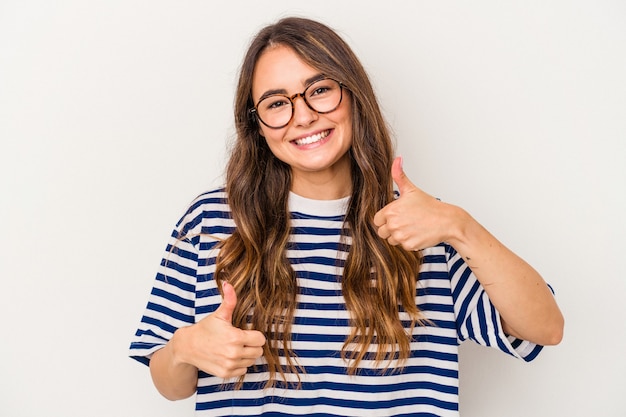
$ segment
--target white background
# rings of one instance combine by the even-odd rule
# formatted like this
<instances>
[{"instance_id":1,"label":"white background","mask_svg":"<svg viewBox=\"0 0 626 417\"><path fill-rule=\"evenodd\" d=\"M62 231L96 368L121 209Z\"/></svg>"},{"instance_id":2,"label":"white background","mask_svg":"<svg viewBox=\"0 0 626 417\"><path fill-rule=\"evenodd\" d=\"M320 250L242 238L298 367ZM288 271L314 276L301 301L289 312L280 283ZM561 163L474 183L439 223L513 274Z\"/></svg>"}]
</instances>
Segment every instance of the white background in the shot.
<instances>
[{"instance_id":1,"label":"white background","mask_svg":"<svg viewBox=\"0 0 626 417\"><path fill-rule=\"evenodd\" d=\"M298 3L283 0L246 2L135 0L0 0L0 415L10 417L192 416L193 401L170 403L155 393L147 368L127 358L127 347L143 310L169 232L193 196L219 183L233 130L231 109L237 70L250 37L264 25L290 13L317 18L337 29L357 52L369 72L393 131L409 177L426 191L465 208L513 250L533 264L553 286L567 321L563 344L545 349L537 361L527 365L486 349L464 344L461 359L461 410L463 416L625 416L624 376L626 369L624 242L626 225L626 4L622 1L319 1Z\"/></svg>"}]
</instances>

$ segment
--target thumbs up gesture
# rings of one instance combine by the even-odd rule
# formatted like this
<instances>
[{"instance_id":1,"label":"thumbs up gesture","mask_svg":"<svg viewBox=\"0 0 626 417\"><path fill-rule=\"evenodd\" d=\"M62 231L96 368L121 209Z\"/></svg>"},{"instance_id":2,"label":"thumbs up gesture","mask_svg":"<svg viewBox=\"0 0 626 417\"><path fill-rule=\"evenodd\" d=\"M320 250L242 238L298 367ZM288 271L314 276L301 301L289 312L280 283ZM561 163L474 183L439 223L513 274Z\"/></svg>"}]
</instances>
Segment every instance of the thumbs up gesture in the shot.
<instances>
[{"instance_id":1,"label":"thumbs up gesture","mask_svg":"<svg viewBox=\"0 0 626 417\"><path fill-rule=\"evenodd\" d=\"M215 312L193 325L179 330L184 332L179 339L176 350L181 361L189 364L212 375L224 378L238 377L245 374L248 367L254 364L256 360L263 355L263 347L266 341L265 336L261 332L254 330L242 330L232 325L232 316L238 300L234 289L231 284L224 282L223 287L223 299L222 303Z\"/></svg>"},{"instance_id":2,"label":"thumbs up gesture","mask_svg":"<svg viewBox=\"0 0 626 417\"><path fill-rule=\"evenodd\" d=\"M415 251L436 245L447 240L454 225L451 206L440 201L424 192L413 184L408 178L403 170L401 157L397 157L392 164L392 177L398 188L400 194L399 198L382 208L374 217L374 223L377 228L377 232L380 237L387 240L392 246L400 245L407 250Z\"/></svg>"}]
</instances>

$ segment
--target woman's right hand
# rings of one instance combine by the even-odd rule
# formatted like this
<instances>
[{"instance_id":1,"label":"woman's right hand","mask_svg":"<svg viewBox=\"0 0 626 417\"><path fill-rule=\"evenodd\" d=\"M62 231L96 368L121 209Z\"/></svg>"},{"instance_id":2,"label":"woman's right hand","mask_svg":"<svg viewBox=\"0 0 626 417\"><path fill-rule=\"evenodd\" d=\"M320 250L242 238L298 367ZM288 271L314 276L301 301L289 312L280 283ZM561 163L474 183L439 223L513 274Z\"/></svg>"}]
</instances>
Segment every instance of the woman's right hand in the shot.
<instances>
[{"instance_id":1,"label":"woman's right hand","mask_svg":"<svg viewBox=\"0 0 626 417\"><path fill-rule=\"evenodd\" d=\"M150 369L153 381L159 392L171 401L190 397L196 390L199 370L218 377L227 378L237 377L245 374L247 370L263 353L263 349L266 339L262 332L254 330L243 330L232 326L232 314L237 302L235 290L230 284L224 282L223 289L224 296L222 303L215 312L195 324L177 330L170 341L162 348L153 354L150 363Z\"/></svg>"},{"instance_id":2,"label":"woman's right hand","mask_svg":"<svg viewBox=\"0 0 626 417\"><path fill-rule=\"evenodd\" d=\"M242 330L232 325L232 315L237 302L235 290L231 284L224 282L223 287L223 301L216 311L195 324L176 331L171 341L174 362L189 364L209 374L223 378L237 377L245 374L248 367L253 365L257 359L263 355L263 347L266 342L266 337L258 330Z\"/></svg>"}]
</instances>

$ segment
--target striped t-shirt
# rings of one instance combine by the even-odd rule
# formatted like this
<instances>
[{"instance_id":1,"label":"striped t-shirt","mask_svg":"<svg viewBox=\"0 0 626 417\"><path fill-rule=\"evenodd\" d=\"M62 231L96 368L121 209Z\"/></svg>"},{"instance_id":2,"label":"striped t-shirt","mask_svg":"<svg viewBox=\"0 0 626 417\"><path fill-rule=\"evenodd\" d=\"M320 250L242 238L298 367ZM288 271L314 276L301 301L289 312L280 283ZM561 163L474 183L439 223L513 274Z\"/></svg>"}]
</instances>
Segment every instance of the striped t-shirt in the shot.
<instances>
[{"instance_id":1,"label":"striped t-shirt","mask_svg":"<svg viewBox=\"0 0 626 417\"><path fill-rule=\"evenodd\" d=\"M290 248L287 253L297 277L299 291L292 333L292 346L299 364L306 370L300 374L301 386L297 389L292 384L278 383L275 388L263 389L268 376L264 371L262 358L246 373L243 388L233 389L237 379L225 380L200 371L196 397L196 416L458 416L458 345L467 338L530 362L540 352L541 346L509 337L504 334L498 314L476 277L452 247L442 244L424 250L415 299L416 304L430 324L414 327L410 356L401 369L385 369L386 362L376 368L373 361L362 360L356 375L347 375L348 364L341 358L341 349L350 332L349 314L346 310L341 287L342 267L350 241L342 232L348 198L328 201L309 200L291 193L289 203L291 226ZM216 254L216 238L228 238L234 227L224 189L219 189L199 196L176 226L160 267L143 317L130 347L130 356L147 364L152 353L164 346L178 328L195 323L214 311L222 302L213 277ZM296 376L287 374L289 381L297 381Z\"/></svg>"}]
</instances>

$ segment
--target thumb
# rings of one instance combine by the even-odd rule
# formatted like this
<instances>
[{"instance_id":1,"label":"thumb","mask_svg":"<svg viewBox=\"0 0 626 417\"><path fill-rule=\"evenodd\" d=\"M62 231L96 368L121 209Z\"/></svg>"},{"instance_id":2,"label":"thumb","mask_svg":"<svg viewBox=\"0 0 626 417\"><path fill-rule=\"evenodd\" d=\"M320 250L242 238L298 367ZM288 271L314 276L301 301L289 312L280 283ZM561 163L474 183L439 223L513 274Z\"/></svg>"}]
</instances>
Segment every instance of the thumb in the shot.
<instances>
[{"instance_id":1,"label":"thumb","mask_svg":"<svg viewBox=\"0 0 626 417\"><path fill-rule=\"evenodd\" d=\"M396 184L398 186L398 190L401 196L406 193L416 188L406 175L403 170L403 160L401 156L397 156L394 160L392 165L391 172L393 180Z\"/></svg>"},{"instance_id":2,"label":"thumb","mask_svg":"<svg viewBox=\"0 0 626 417\"><path fill-rule=\"evenodd\" d=\"M232 318L233 312L236 306L237 300L236 293L233 286L229 283L224 281L222 285L223 295L223 299L221 304L218 308L214 313L217 317L232 324Z\"/></svg>"}]
</instances>

